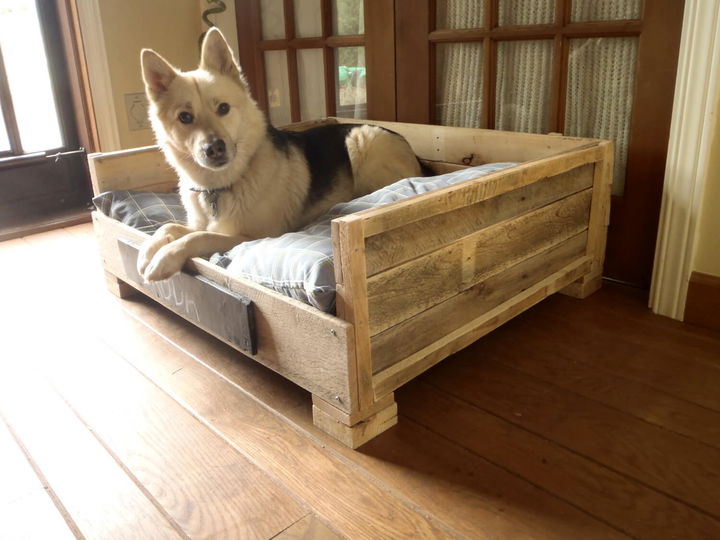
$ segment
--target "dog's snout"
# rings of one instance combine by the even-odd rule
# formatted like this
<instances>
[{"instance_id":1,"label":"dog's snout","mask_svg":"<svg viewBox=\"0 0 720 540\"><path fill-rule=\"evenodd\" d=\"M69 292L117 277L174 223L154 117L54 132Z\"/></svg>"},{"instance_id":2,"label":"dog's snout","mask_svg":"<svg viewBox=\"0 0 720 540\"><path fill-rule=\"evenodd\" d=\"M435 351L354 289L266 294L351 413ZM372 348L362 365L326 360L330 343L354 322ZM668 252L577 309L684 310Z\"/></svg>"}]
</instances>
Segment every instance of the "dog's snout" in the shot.
<instances>
[{"instance_id":1,"label":"dog's snout","mask_svg":"<svg viewBox=\"0 0 720 540\"><path fill-rule=\"evenodd\" d=\"M212 143L206 144L203 148L205 155L209 158L213 160L219 160L225 157L226 151L226 146L224 140L220 139L215 139Z\"/></svg>"}]
</instances>

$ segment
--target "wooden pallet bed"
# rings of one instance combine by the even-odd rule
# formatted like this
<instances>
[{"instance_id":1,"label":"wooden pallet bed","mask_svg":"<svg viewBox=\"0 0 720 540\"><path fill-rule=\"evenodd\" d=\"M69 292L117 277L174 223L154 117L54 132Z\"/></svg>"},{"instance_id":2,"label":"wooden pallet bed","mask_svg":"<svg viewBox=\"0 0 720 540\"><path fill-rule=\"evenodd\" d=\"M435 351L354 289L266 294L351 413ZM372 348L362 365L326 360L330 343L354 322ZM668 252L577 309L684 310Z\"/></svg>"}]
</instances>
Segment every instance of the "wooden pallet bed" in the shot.
<instances>
[{"instance_id":1,"label":"wooden pallet bed","mask_svg":"<svg viewBox=\"0 0 720 540\"><path fill-rule=\"evenodd\" d=\"M179 276L152 286L143 284L134 268L134 254L147 235L97 212L92 215L110 290L122 297L142 290L214 336L312 392L314 424L350 447L357 447L398 422L393 390L553 293L560 292L582 298L600 288L608 220L614 149L610 141L399 123L375 122L404 135L419 156L440 172L483 163L513 161L520 165L378 208L334 219L332 231L337 290L336 317L231 274L201 258L193 259ZM176 178L156 146L88 156L95 194L111 190L169 191L176 188Z\"/></svg>"}]
</instances>

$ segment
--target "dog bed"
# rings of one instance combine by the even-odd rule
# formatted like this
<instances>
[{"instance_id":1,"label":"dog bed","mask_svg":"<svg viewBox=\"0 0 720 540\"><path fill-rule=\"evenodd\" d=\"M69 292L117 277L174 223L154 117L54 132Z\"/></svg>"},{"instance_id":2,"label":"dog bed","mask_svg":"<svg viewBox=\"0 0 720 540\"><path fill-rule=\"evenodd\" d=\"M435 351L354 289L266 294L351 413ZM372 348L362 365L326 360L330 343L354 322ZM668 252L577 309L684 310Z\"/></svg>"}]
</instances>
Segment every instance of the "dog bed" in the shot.
<instances>
[{"instance_id":1,"label":"dog bed","mask_svg":"<svg viewBox=\"0 0 720 540\"><path fill-rule=\"evenodd\" d=\"M242 243L226 253L217 253L209 258L210 262L227 269L231 275L250 280L329 313L335 313L335 280L331 231L331 221L335 218L374 208L471 179L475 179L517 164L513 163L499 163L482 165L436 176L404 179L362 197L335 206L315 222L296 232L290 232L275 238L265 238ZM164 224L174 222L185 223L185 212L177 193L136 192L124 190L101 193L93 199L96 208L108 216L150 234Z\"/></svg>"},{"instance_id":2,"label":"dog bed","mask_svg":"<svg viewBox=\"0 0 720 540\"><path fill-rule=\"evenodd\" d=\"M234 262L224 268L199 257L187 262L184 271L167 281L145 285L134 267L138 247L149 235L98 211L92 214L109 289L123 298L140 290L208 332L311 392L315 425L349 446L356 447L398 422L393 391L424 371L557 291L583 298L600 287L609 210L613 154L611 141L390 122L372 122L404 135L419 157L439 174L465 169L471 178L401 200L337 217L329 216L335 288L335 314L329 314L232 272ZM177 179L156 146L88 156L95 194L119 190L168 193L177 188ZM466 168L489 163L518 163L484 175ZM321 122L346 122L341 119L326 119Z\"/></svg>"}]
</instances>

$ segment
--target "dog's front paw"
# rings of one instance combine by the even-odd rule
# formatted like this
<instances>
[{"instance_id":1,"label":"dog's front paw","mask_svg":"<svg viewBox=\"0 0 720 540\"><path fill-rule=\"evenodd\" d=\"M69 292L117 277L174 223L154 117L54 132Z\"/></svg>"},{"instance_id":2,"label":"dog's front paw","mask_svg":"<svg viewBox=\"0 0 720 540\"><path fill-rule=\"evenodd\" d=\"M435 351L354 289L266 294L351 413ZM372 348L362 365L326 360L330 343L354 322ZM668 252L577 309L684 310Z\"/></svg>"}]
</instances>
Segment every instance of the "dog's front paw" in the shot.
<instances>
[{"instance_id":1,"label":"dog's front paw","mask_svg":"<svg viewBox=\"0 0 720 540\"><path fill-rule=\"evenodd\" d=\"M143 278L148 282L164 280L179 272L184 264L186 257L181 253L176 250L171 245L167 245L158 250L144 269Z\"/></svg>"},{"instance_id":2,"label":"dog's front paw","mask_svg":"<svg viewBox=\"0 0 720 540\"><path fill-rule=\"evenodd\" d=\"M138 273L143 277L153 258L161 248L169 243L171 239L166 236L155 236L155 235L143 243L139 250L136 264Z\"/></svg>"}]
</instances>

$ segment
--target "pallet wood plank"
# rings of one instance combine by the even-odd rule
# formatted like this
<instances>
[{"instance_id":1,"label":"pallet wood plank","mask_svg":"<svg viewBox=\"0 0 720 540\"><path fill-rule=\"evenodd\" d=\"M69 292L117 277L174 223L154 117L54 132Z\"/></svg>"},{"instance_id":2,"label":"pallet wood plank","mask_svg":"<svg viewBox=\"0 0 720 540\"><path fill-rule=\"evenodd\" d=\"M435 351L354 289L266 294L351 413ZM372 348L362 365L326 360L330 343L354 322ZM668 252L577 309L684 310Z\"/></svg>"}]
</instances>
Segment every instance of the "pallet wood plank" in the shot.
<instances>
[{"instance_id":1,"label":"pallet wood plank","mask_svg":"<svg viewBox=\"0 0 720 540\"><path fill-rule=\"evenodd\" d=\"M370 316L370 331L371 337L425 310L520 262L562 242L586 229L592 191L585 190L546 206L481 230L440 249L376 275L368 279L367 294Z\"/></svg>"},{"instance_id":2,"label":"pallet wood plank","mask_svg":"<svg viewBox=\"0 0 720 540\"><path fill-rule=\"evenodd\" d=\"M187 268L252 301L256 305L255 320L258 343L262 344L253 358L327 400L337 403L337 407L350 412L355 396L348 377L354 346L353 328L350 324L253 282L232 277L221 268L202 259L196 259L188 264ZM143 233L96 212L93 218L100 250L106 270L123 279L126 272L117 242L118 238L140 245L147 236Z\"/></svg>"},{"instance_id":3,"label":"pallet wood plank","mask_svg":"<svg viewBox=\"0 0 720 540\"><path fill-rule=\"evenodd\" d=\"M453 163L463 163L468 159L473 166L479 163L510 161L530 161L581 148L593 139L559 136L550 137L543 135L495 130L403 123L368 120L365 122L384 127L403 135L421 159L438 160ZM356 119L337 118L342 123L357 123Z\"/></svg>"},{"instance_id":4,"label":"pallet wood plank","mask_svg":"<svg viewBox=\"0 0 720 540\"><path fill-rule=\"evenodd\" d=\"M546 278L579 258L583 257L586 250L587 232L583 232L555 246L480 282L467 290L374 336L371 341L374 373L378 373L400 360L413 354L439 340L462 325L469 319L475 318L507 301L533 284Z\"/></svg>"},{"instance_id":5,"label":"pallet wood plank","mask_svg":"<svg viewBox=\"0 0 720 540\"><path fill-rule=\"evenodd\" d=\"M527 186L481 202L445 213L435 215L396 229L370 237L366 241L367 275L371 276L401 263L435 250L442 246L453 242L476 231L510 218L540 208L561 198L591 187L593 176L593 164L587 164L570 171L540 180Z\"/></svg>"},{"instance_id":6,"label":"pallet wood plank","mask_svg":"<svg viewBox=\"0 0 720 540\"><path fill-rule=\"evenodd\" d=\"M177 188L178 179L176 173L168 163L159 147L155 146L144 147L105 153L97 153L88 155L88 162L93 189L95 195L112 190L132 190L166 192Z\"/></svg>"},{"instance_id":7,"label":"pallet wood plank","mask_svg":"<svg viewBox=\"0 0 720 540\"><path fill-rule=\"evenodd\" d=\"M536 161L526 162L473 180L469 180L456 185L445 187L426 194L422 197L405 199L377 208L363 211L336 219L340 221L364 220L364 233L368 237L403 226L439 213L443 213L480 202L526 186L546 177L557 175L598 160L604 153L597 143L591 143L583 148L567 153Z\"/></svg>"},{"instance_id":8,"label":"pallet wood plank","mask_svg":"<svg viewBox=\"0 0 720 540\"><path fill-rule=\"evenodd\" d=\"M408 417L435 432L459 443L470 451L511 472L525 478L540 488L570 503L630 536L639 538L716 538L720 533L720 521L674 498L670 497L550 441L521 429L509 422L435 388L424 381L415 381L398 391L398 397Z\"/></svg>"},{"instance_id":9,"label":"pallet wood plank","mask_svg":"<svg viewBox=\"0 0 720 540\"><path fill-rule=\"evenodd\" d=\"M575 280L588 271L591 262L588 257L583 257L560 271L555 273L495 308L472 320L429 346L377 373L373 378L373 386L378 397L393 391L442 360L470 344L476 340Z\"/></svg>"}]
</instances>

